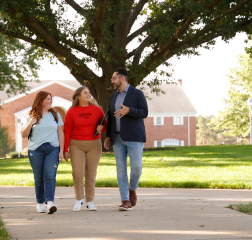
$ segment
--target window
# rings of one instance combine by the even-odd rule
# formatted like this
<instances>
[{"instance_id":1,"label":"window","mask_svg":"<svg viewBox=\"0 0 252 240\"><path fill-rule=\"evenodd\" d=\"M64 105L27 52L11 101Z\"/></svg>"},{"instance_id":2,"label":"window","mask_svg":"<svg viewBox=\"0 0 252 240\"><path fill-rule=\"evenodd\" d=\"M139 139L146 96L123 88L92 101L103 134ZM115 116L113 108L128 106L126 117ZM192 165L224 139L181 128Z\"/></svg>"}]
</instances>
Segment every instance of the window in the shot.
<instances>
[{"instance_id":1,"label":"window","mask_svg":"<svg viewBox=\"0 0 252 240\"><path fill-rule=\"evenodd\" d=\"M154 125L164 125L164 117L160 117L156 116L158 117L154 117Z\"/></svg>"},{"instance_id":2,"label":"window","mask_svg":"<svg viewBox=\"0 0 252 240\"><path fill-rule=\"evenodd\" d=\"M154 141L154 147L162 147L162 141Z\"/></svg>"},{"instance_id":3,"label":"window","mask_svg":"<svg viewBox=\"0 0 252 240\"><path fill-rule=\"evenodd\" d=\"M173 125L183 125L183 116L174 116L173 119Z\"/></svg>"},{"instance_id":4,"label":"window","mask_svg":"<svg viewBox=\"0 0 252 240\"><path fill-rule=\"evenodd\" d=\"M161 125L161 117L157 117L156 119L156 123L157 125Z\"/></svg>"}]
</instances>

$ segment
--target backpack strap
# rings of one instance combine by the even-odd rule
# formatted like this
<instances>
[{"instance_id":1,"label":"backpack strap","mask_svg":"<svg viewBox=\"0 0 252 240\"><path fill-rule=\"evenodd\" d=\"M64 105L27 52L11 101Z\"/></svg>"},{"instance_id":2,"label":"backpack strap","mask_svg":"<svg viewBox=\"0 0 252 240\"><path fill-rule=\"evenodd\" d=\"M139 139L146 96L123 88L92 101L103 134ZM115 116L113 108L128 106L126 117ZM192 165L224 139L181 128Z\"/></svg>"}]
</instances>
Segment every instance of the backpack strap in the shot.
<instances>
[{"instance_id":1,"label":"backpack strap","mask_svg":"<svg viewBox=\"0 0 252 240\"><path fill-rule=\"evenodd\" d=\"M53 116L55 121L58 123L58 121L54 115ZM57 112L56 113L57 115Z\"/></svg>"},{"instance_id":2,"label":"backpack strap","mask_svg":"<svg viewBox=\"0 0 252 240\"><path fill-rule=\"evenodd\" d=\"M34 125L37 125L35 124L33 124L31 128L30 132L28 136L28 141L30 139L32 134L33 128ZM58 125L58 121L54 115L55 114L52 114L54 118L54 119ZM57 115L57 112L56 113Z\"/></svg>"}]
</instances>

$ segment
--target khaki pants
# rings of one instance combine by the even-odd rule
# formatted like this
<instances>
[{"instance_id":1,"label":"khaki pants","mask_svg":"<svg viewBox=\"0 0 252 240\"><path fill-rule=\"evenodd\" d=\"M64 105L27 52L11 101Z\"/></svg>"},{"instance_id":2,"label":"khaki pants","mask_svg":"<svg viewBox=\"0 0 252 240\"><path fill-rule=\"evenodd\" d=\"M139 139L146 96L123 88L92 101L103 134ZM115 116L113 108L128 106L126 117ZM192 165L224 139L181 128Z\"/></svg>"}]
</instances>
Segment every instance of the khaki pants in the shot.
<instances>
[{"instance_id":1,"label":"khaki pants","mask_svg":"<svg viewBox=\"0 0 252 240\"><path fill-rule=\"evenodd\" d=\"M100 159L102 151L101 139L87 141L85 140L77 140L71 139L69 149L72 167L73 179L75 192L76 196L76 200L84 199L84 188L83 179L85 176L85 192L86 202L94 201L95 189L95 183L96 179L97 169Z\"/></svg>"}]
</instances>

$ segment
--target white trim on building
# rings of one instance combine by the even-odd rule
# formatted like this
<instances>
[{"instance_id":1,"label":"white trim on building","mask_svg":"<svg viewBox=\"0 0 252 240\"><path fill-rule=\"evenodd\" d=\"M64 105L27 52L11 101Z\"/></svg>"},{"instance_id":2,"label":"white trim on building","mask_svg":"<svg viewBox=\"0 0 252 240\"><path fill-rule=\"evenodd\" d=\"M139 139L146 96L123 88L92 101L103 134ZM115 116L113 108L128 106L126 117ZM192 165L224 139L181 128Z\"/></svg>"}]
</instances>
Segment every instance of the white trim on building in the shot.
<instances>
[{"instance_id":1,"label":"white trim on building","mask_svg":"<svg viewBox=\"0 0 252 240\"><path fill-rule=\"evenodd\" d=\"M150 113L149 112L148 117L152 117L159 116L166 117L181 116L185 117L190 116L196 116L197 112L177 112L173 113Z\"/></svg>"},{"instance_id":2,"label":"white trim on building","mask_svg":"<svg viewBox=\"0 0 252 240\"><path fill-rule=\"evenodd\" d=\"M154 141L154 147L166 147L170 146L168 147L175 146L184 146L184 140L172 139L165 139L161 141Z\"/></svg>"},{"instance_id":3,"label":"white trim on building","mask_svg":"<svg viewBox=\"0 0 252 240\"><path fill-rule=\"evenodd\" d=\"M74 91L76 90L76 88L62 82L55 80L56 81L52 81L48 83L42 85L24 93L18 95L7 100L3 102L1 102L1 105L11 102L25 96L29 94L37 91L44 88L56 83L57 84L58 84Z\"/></svg>"}]
</instances>

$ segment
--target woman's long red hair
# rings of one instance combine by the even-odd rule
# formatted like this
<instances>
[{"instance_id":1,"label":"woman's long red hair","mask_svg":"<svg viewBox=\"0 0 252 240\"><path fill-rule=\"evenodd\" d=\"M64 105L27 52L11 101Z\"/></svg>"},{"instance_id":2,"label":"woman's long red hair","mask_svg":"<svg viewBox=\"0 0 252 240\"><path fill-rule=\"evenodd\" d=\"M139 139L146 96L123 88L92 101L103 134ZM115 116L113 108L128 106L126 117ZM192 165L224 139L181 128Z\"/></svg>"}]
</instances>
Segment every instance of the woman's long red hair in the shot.
<instances>
[{"instance_id":1,"label":"woman's long red hair","mask_svg":"<svg viewBox=\"0 0 252 240\"><path fill-rule=\"evenodd\" d=\"M37 120L36 124L38 124L40 119L42 118L42 102L48 97L46 96L50 95L52 99L52 97L51 93L44 91L42 91L38 92L35 98L34 102L32 106L32 108L29 112L29 114L31 117L32 118L36 118ZM48 110L48 111L52 113L57 121L58 121L58 119L57 112L52 108Z\"/></svg>"}]
</instances>

